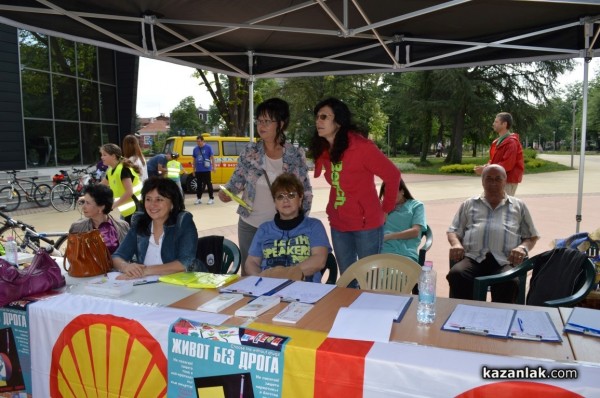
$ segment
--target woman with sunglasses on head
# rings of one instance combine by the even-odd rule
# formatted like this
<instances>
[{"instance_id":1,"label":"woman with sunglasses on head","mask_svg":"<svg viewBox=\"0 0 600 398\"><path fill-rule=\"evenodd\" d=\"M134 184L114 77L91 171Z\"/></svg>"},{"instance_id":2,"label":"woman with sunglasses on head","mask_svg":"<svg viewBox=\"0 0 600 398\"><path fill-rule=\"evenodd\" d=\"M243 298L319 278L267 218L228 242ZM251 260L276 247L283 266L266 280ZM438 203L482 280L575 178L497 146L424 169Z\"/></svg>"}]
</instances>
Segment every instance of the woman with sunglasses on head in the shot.
<instances>
[{"instance_id":1,"label":"woman with sunglasses on head","mask_svg":"<svg viewBox=\"0 0 600 398\"><path fill-rule=\"evenodd\" d=\"M341 273L360 258L380 253L383 245L383 226L386 214L394 209L400 181L400 171L381 151L374 143L360 133L352 123L350 111L346 104L335 98L328 98L316 105L314 111L316 126L311 143L310 152L315 161L315 177L319 177L324 170L326 179L331 186L328 204L326 210L330 222L332 242L335 254ZM375 183L375 176L381 178L389 189L389 194L385 195L383 202L379 201Z\"/></svg>"},{"instance_id":2,"label":"woman with sunglasses on head","mask_svg":"<svg viewBox=\"0 0 600 398\"><path fill-rule=\"evenodd\" d=\"M77 201L83 214L84 218L73 223L69 229L69 233L79 233L88 232L94 229L98 229L102 236L104 242L111 254L115 252L120 244L124 239L129 229L129 224L122 220L115 219L109 214L113 205L113 193L108 186L100 185L90 185L85 188L83 192L83 196Z\"/></svg>"},{"instance_id":3,"label":"woman with sunglasses on head","mask_svg":"<svg viewBox=\"0 0 600 398\"><path fill-rule=\"evenodd\" d=\"M240 205L237 212L240 216L238 224L238 242L241 253L241 260L244 265L250 245L258 227L264 222L272 220L276 212L273 202L270 188L273 181L282 173L293 173L302 183L304 190L303 209L306 214L310 211L313 196L304 152L303 148L298 148L286 141L285 131L288 126L290 117L289 106L285 101L278 98L271 98L259 104L256 110L256 128L261 140L255 143L251 142L239 156L238 163L232 177L225 186L227 190L236 195L242 192L242 198L251 210ZM227 203L232 199L221 190L218 195L220 200ZM242 275L246 274L242 266Z\"/></svg>"},{"instance_id":4,"label":"woman with sunglasses on head","mask_svg":"<svg viewBox=\"0 0 600 398\"><path fill-rule=\"evenodd\" d=\"M251 275L260 275L316 282L321 283L321 272L325 266L328 254L332 250L324 227L320 220L314 218L306 217L302 209L302 203L304 196L304 187L298 178L293 174L285 173L277 177L271 187L272 196L277 212L272 220L262 224L254 236L245 264L246 274Z\"/></svg>"},{"instance_id":5,"label":"woman with sunglasses on head","mask_svg":"<svg viewBox=\"0 0 600 398\"><path fill-rule=\"evenodd\" d=\"M142 185L139 167L123 156L120 147L115 144L109 143L100 147L101 160L108 168L102 183L109 186L113 192L114 197L113 209L117 208L125 221L130 224L131 218L136 209L139 202Z\"/></svg>"},{"instance_id":6,"label":"woman with sunglasses on head","mask_svg":"<svg viewBox=\"0 0 600 398\"><path fill-rule=\"evenodd\" d=\"M194 271L207 272L206 268L196 257L198 235L192 214L186 211L183 197L176 183L170 179L157 177L150 177L143 185L142 194L143 212L139 212L134 215L131 228L123 242L112 257L114 268L124 274L116 279L139 278L152 275L163 275L187 271Z\"/></svg>"}]
</instances>

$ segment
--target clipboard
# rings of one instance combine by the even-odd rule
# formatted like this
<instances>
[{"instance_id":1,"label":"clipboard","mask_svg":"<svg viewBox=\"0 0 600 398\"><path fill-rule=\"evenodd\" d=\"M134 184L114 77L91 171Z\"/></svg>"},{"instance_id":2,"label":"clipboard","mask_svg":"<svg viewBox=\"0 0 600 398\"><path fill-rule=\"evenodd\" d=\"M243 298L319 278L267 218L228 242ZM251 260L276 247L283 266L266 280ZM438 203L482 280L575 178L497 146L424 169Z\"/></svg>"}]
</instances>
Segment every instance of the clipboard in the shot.
<instances>
[{"instance_id":1,"label":"clipboard","mask_svg":"<svg viewBox=\"0 0 600 398\"><path fill-rule=\"evenodd\" d=\"M247 204L246 202L236 195L234 194L222 185L220 185L220 189L229 197L240 205L250 211L252 211L252 207Z\"/></svg>"},{"instance_id":2,"label":"clipboard","mask_svg":"<svg viewBox=\"0 0 600 398\"><path fill-rule=\"evenodd\" d=\"M580 307L574 307L565 325L564 330L566 332L577 333L600 338L600 314L598 310Z\"/></svg>"}]
</instances>

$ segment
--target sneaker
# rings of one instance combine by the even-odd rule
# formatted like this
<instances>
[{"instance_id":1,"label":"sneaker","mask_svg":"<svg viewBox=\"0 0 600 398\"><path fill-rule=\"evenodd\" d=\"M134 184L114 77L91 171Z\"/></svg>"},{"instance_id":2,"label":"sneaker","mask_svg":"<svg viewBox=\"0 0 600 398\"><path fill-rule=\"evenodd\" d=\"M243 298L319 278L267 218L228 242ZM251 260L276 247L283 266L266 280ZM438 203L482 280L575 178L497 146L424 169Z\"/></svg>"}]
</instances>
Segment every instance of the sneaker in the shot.
<instances>
[{"instance_id":1,"label":"sneaker","mask_svg":"<svg viewBox=\"0 0 600 398\"><path fill-rule=\"evenodd\" d=\"M206 203L209 205L210 205L214 204L214 200L212 199L208 199L210 200Z\"/></svg>"},{"instance_id":2,"label":"sneaker","mask_svg":"<svg viewBox=\"0 0 600 398\"><path fill-rule=\"evenodd\" d=\"M202 203L201 199L197 199L194 203L196 205L198 205Z\"/></svg>"}]
</instances>

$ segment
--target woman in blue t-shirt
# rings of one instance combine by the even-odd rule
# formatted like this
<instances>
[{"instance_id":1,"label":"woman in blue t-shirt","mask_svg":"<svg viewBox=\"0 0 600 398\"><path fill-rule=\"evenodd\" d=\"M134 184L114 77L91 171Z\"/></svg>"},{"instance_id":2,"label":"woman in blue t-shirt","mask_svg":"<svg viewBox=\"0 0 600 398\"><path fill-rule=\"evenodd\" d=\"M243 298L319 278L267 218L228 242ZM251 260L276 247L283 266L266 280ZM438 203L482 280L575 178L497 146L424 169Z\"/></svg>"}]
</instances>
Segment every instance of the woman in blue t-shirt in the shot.
<instances>
[{"instance_id":1,"label":"woman in blue t-shirt","mask_svg":"<svg viewBox=\"0 0 600 398\"><path fill-rule=\"evenodd\" d=\"M418 250L421 240L421 234L426 230L427 226L424 207L423 203L414 199L403 180L401 180L395 207L393 211L388 214L384 227L384 241L382 253L389 253L401 255L408 257L418 263ZM380 196L384 194L385 187L383 185Z\"/></svg>"},{"instance_id":2,"label":"woman in blue t-shirt","mask_svg":"<svg viewBox=\"0 0 600 398\"><path fill-rule=\"evenodd\" d=\"M273 220L261 224L252 240L245 266L247 275L261 275L317 282L321 282L321 271L324 269L328 254L331 249L325 229L321 221L315 218L305 217L301 207L304 196L304 186L294 174L284 173L277 177L270 188L277 212Z\"/></svg>"}]
</instances>

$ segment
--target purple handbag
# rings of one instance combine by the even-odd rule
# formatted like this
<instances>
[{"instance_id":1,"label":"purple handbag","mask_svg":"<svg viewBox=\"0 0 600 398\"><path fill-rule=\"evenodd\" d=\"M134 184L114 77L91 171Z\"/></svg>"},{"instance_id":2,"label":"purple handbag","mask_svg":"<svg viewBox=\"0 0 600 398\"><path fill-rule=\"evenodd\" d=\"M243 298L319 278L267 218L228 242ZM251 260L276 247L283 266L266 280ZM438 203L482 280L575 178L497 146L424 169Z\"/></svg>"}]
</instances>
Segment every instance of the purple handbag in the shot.
<instances>
[{"instance_id":1,"label":"purple handbag","mask_svg":"<svg viewBox=\"0 0 600 398\"><path fill-rule=\"evenodd\" d=\"M65 279L58 264L50 256L46 251L40 250L35 256L30 266L23 270L19 270L13 265L4 260L0 259L0 306L5 306L12 302L28 296L45 292L49 290L62 287L66 284Z\"/></svg>"}]
</instances>

